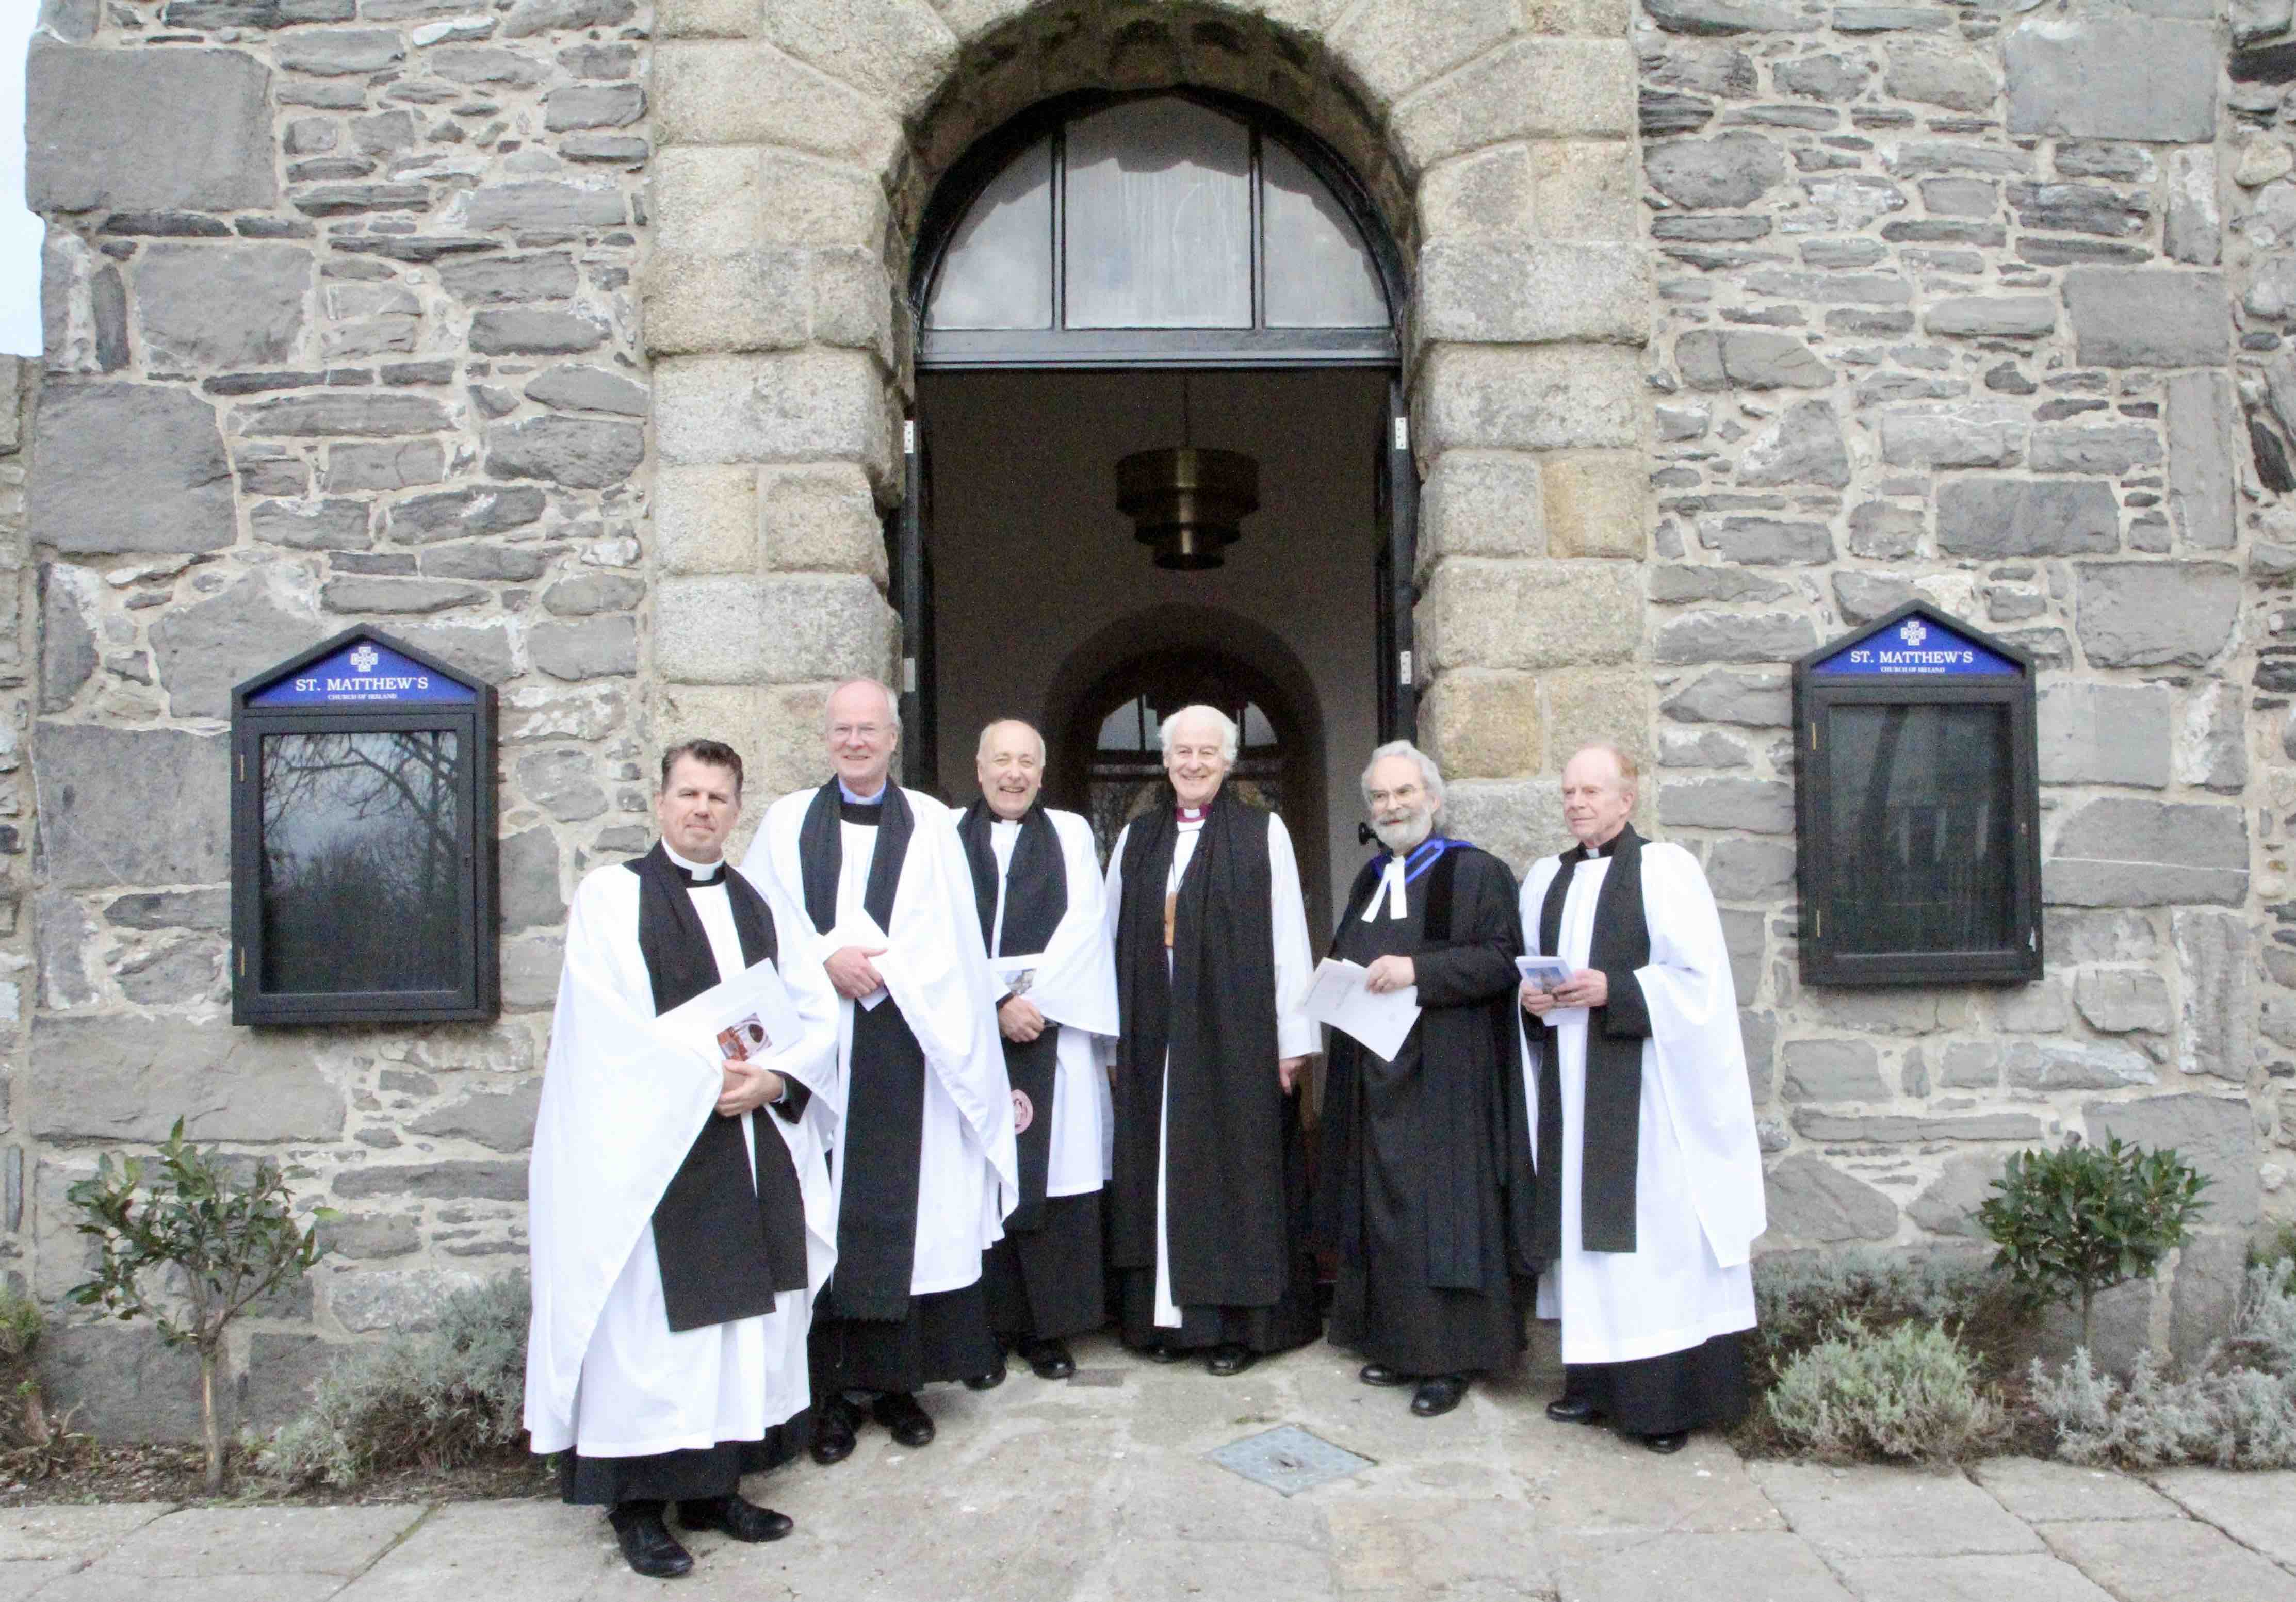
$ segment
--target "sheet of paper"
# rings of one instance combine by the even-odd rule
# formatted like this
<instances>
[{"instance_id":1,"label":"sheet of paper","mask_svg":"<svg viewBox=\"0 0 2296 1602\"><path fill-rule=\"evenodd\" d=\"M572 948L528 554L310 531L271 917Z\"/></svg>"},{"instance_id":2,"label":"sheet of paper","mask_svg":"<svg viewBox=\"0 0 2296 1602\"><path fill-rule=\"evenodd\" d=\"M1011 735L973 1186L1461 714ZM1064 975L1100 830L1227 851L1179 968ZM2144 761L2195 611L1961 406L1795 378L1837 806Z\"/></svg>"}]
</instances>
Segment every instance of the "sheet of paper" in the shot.
<instances>
[{"instance_id":1,"label":"sheet of paper","mask_svg":"<svg viewBox=\"0 0 2296 1602\"><path fill-rule=\"evenodd\" d=\"M1043 961L1042 953L1020 958L998 959L992 961L991 968L998 994L1027 995L1033 987L1036 975Z\"/></svg>"},{"instance_id":2,"label":"sheet of paper","mask_svg":"<svg viewBox=\"0 0 2296 1602\"><path fill-rule=\"evenodd\" d=\"M764 960L657 1018L656 1025L681 1043L701 1048L718 1060L762 1061L794 1044L802 1030L802 1022L772 960Z\"/></svg>"},{"instance_id":3,"label":"sheet of paper","mask_svg":"<svg viewBox=\"0 0 2296 1602\"><path fill-rule=\"evenodd\" d=\"M1421 1014L1414 986L1377 994L1365 988L1366 969L1351 961L1326 958L1316 971L1303 1007L1310 1018L1346 1033L1382 1058L1392 1060Z\"/></svg>"},{"instance_id":4,"label":"sheet of paper","mask_svg":"<svg viewBox=\"0 0 2296 1602\"><path fill-rule=\"evenodd\" d=\"M1531 982L1542 990L1552 991L1568 979L1572 970L1569 963L1558 957L1530 954L1519 956L1515 960L1519 973L1525 981Z\"/></svg>"},{"instance_id":5,"label":"sheet of paper","mask_svg":"<svg viewBox=\"0 0 2296 1602\"><path fill-rule=\"evenodd\" d=\"M823 939L824 949L832 952L850 945L867 951L889 950L891 943L882 929L866 911L857 910L849 917L841 920ZM858 1004L865 1010L873 1010L888 998L889 991L882 984L878 989L858 999Z\"/></svg>"}]
</instances>

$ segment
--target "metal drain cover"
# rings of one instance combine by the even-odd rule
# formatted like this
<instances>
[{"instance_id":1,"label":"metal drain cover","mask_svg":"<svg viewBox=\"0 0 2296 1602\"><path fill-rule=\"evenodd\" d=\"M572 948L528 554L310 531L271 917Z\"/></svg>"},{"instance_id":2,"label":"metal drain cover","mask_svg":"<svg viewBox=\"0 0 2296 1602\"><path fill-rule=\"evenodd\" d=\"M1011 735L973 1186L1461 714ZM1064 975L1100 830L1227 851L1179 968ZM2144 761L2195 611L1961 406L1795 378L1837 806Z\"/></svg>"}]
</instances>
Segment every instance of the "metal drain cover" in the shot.
<instances>
[{"instance_id":1,"label":"metal drain cover","mask_svg":"<svg viewBox=\"0 0 2296 1602\"><path fill-rule=\"evenodd\" d=\"M1371 1467L1374 1460L1328 1443L1296 1425L1285 1425L1228 1444L1207 1454L1209 1459L1288 1497Z\"/></svg>"},{"instance_id":2,"label":"metal drain cover","mask_svg":"<svg viewBox=\"0 0 2296 1602\"><path fill-rule=\"evenodd\" d=\"M1067 1383L1071 1386L1089 1388L1119 1388L1125 1384L1125 1371L1119 1369L1109 1368L1078 1368L1073 1371Z\"/></svg>"}]
</instances>

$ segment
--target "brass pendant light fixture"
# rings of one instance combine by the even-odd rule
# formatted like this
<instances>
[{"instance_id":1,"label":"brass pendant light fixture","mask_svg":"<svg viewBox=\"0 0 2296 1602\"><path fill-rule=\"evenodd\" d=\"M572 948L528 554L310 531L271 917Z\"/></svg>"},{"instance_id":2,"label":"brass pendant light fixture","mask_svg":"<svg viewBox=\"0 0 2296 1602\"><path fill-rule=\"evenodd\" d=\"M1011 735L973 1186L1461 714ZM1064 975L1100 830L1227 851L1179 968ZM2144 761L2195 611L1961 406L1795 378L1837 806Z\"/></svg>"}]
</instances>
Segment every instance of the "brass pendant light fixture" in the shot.
<instances>
[{"instance_id":1,"label":"brass pendant light fixture","mask_svg":"<svg viewBox=\"0 0 2296 1602\"><path fill-rule=\"evenodd\" d=\"M1182 445L1128 454L1117 463L1117 502L1119 511L1136 523L1136 538L1155 549L1154 564L1167 569L1201 571L1222 566L1225 547L1240 538L1239 522L1259 507L1259 464L1252 455L1193 446L1188 374L1182 372Z\"/></svg>"}]
</instances>

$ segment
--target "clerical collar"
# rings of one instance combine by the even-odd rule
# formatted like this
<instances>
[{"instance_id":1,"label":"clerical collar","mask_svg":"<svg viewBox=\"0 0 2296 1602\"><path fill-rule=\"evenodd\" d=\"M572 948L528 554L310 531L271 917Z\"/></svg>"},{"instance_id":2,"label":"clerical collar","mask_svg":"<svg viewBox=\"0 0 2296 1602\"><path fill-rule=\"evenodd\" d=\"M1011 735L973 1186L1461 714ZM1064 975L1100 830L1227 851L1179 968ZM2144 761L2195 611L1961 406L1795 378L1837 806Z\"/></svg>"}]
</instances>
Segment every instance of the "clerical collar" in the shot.
<instances>
[{"instance_id":1,"label":"clerical collar","mask_svg":"<svg viewBox=\"0 0 2296 1602\"><path fill-rule=\"evenodd\" d=\"M861 802L841 799L840 810L840 822L873 828L882 824L884 810L881 799L873 801Z\"/></svg>"},{"instance_id":2,"label":"clerical collar","mask_svg":"<svg viewBox=\"0 0 2296 1602\"><path fill-rule=\"evenodd\" d=\"M840 776L838 784L841 802L849 805L877 806L882 804L890 787L890 778L883 782L874 795L865 797L856 792L845 784Z\"/></svg>"},{"instance_id":3,"label":"clerical collar","mask_svg":"<svg viewBox=\"0 0 2296 1602\"><path fill-rule=\"evenodd\" d=\"M1582 854L1582 860L1593 860L1614 856L1625 838L1626 832L1622 828L1620 833L1603 844L1591 846L1582 843L1579 848Z\"/></svg>"},{"instance_id":4,"label":"clerical collar","mask_svg":"<svg viewBox=\"0 0 2296 1602\"><path fill-rule=\"evenodd\" d=\"M1182 824L1201 823L1205 820L1208 811L1208 806L1192 806L1179 805L1175 807L1176 821Z\"/></svg>"},{"instance_id":5,"label":"clerical collar","mask_svg":"<svg viewBox=\"0 0 2296 1602\"><path fill-rule=\"evenodd\" d=\"M722 883L727 865L722 856L715 862L702 863L685 859L667 846L666 841L662 847L665 855L680 874L687 887L694 888L713 887Z\"/></svg>"}]
</instances>

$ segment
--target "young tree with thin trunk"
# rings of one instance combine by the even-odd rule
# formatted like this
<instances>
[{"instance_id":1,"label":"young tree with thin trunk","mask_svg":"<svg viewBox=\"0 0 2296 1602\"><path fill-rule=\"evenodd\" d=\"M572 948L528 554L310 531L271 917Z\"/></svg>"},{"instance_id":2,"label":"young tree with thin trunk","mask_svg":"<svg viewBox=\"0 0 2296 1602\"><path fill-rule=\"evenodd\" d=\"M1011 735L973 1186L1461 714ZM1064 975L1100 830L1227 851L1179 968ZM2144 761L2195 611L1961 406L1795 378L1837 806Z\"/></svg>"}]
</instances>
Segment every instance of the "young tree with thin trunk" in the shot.
<instances>
[{"instance_id":1,"label":"young tree with thin trunk","mask_svg":"<svg viewBox=\"0 0 2296 1602\"><path fill-rule=\"evenodd\" d=\"M324 1251L315 1229L297 1222L289 1181L309 1175L263 1157L251 1165L186 1143L179 1117L147 1179L144 1159L100 1157L97 1175L70 1187L67 1197L86 1214L78 1230L98 1240L101 1251L94 1278L66 1293L72 1303L100 1306L122 1320L149 1317L167 1345L193 1348L200 1360L207 1491L218 1493L224 1483L225 1448L217 1394L229 1327L243 1311L306 1274ZM324 1207L314 1212L313 1225L336 1215Z\"/></svg>"}]
</instances>

